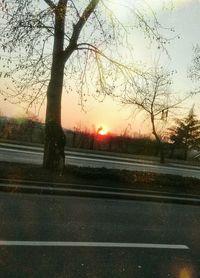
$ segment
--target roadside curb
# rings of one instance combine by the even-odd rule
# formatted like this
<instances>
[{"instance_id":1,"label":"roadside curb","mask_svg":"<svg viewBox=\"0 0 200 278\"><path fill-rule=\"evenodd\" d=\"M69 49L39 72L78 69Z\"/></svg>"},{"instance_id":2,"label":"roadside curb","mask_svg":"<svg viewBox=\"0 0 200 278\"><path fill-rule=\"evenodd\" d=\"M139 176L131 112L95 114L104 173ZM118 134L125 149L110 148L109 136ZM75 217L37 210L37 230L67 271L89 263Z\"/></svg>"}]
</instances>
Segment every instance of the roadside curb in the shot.
<instances>
[{"instance_id":1,"label":"roadside curb","mask_svg":"<svg viewBox=\"0 0 200 278\"><path fill-rule=\"evenodd\" d=\"M126 200L145 201L166 203L185 204L199 206L200 204L200 197L195 196L191 197L186 197L180 194L177 195L173 194L168 194L160 192L160 194L150 194L144 190L139 193L139 190L136 192L125 191L121 192L117 191L105 190L103 187L102 190L83 188L80 189L71 187L67 188L60 187L46 186L41 186L33 185L35 186L14 184L0 183L0 191L5 192L14 193L41 194L47 195L66 196L96 198L117 199Z\"/></svg>"}]
</instances>

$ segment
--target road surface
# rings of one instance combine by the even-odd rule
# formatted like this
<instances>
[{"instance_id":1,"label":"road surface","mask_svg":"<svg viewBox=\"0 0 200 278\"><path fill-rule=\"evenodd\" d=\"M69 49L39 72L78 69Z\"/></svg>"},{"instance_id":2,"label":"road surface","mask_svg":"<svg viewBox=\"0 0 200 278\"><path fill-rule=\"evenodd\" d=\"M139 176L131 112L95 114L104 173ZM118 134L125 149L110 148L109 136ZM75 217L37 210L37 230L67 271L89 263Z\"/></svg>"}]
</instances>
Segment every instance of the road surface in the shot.
<instances>
[{"instance_id":1,"label":"road surface","mask_svg":"<svg viewBox=\"0 0 200 278\"><path fill-rule=\"evenodd\" d=\"M139 171L160 173L167 174L178 175L187 177L191 177L200 178L200 167L190 166L185 166L175 164L171 165L161 165L152 161L150 162L146 161L142 161L128 158L122 158L114 156L91 154L81 152L81 153L71 151L67 153L66 158L66 162L72 165L88 167L104 167L110 169L122 169ZM43 156L41 149L35 150L34 148L20 149L16 149L0 144L0 161L16 162L37 164L41 164Z\"/></svg>"},{"instance_id":2,"label":"road surface","mask_svg":"<svg viewBox=\"0 0 200 278\"><path fill-rule=\"evenodd\" d=\"M200 211L198 206L182 205L132 201L70 197L65 197L11 193L4 193L0 192L0 269L1 277L85 277L97 277L101 278L119 277L158 278L175 277L198 278L200 262L200 243L199 239L200 221Z\"/></svg>"}]
</instances>

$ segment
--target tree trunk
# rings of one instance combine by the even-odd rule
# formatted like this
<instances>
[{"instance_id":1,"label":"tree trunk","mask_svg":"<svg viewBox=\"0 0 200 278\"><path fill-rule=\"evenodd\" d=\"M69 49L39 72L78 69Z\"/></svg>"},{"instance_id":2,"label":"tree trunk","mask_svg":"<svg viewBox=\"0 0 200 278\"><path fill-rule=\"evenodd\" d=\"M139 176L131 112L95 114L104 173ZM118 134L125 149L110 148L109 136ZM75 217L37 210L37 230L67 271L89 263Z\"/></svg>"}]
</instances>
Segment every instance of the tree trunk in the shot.
<instances>
[{"instance_id":1,"label":"tree trunk","mask_svg":"<svg viewBox=\"0 0 200 278\"><path fill-rule=\"evenodd\" d=\"M54 61L54 68L52 67L53 73L49 85L47 93L47 107L46 111L45 134L45 141L43 163L43 167L49 169L57 171L62 172L64 167L65 161L64 147L66 142L65 135L62 129L61 124L61 101L63 82L64 64L61 59L55 59L58 61Z\"/></svg>"},{"instance_id":2,"label":"tree trunk","mask_svg":"<svg viewBox=\"0 0 200 278\"><path fill-rule=\"evenodd\" d=\"M55 12L55 29L54 34L53 57L51 69L51 76L47 92L47 106L46 110L45 133L45 143L44 148L43 167L49 169L60 172L60 175L64 169L65 159L64 149L66 138L61 126L61 103L62 93L64 74L65 61L64 56L64 31L65 21L66 5L66 1L60 1Z\"/></svg>"},{"instance_id":3,"label":"tree trunk","mask_svg":"<svg viewBox=\"0 0 200 278\"><path fill-rule=\"evenodd\" d=\"M152 128L152 132L156 140L158 146L160 157L160 163L163 163L161 164L165 163L165 158L164 145L160 138L159 137L156 131L156 129L154 121L155 120L154 117L153 113L151 113L151 118Z\"/></svg>"},{"instance_id":4,"label":"tree trunk","mask_svg":"<svg viewBox=\"0 0 200 278\"><path fill-rule=\"evenodd\" d=\"M184 147L184 160L187 161L188 155L188 148L186 144Z\"/></svg>"},{"instance_id":5,"label":"tree trunk","mask_svg":"<svg viewBox=\"0 0 200 278\"><path fill-rule=\"evenodd\" d=\"M164 146L163 142L160 141L159 143L160 155L160 163L163 163L161 164L165 163L165 155Z\"/></svg>"},{"instance_id":6,"label":"tree trunk","mask_svg":"<svg viewBox=\"0 0 200 278\"><path fill-rule=\"evenodd\" d=\"M54 34L53 57L52 65L51 70L51 76L50 81L47 92L47 103L45 129L45 141L43 163L43 167L49 169L62 171L64 166L64 162L65 156L64 152L65 142L66 141L64 133L61 126L61 102L63 82L64 74L64 70L65 64L77 46L77 42L81 31L88 19L95 9L99 1L100 0L91 0L84 11L76 24L73 24L73 30L71 38L68 46L64 49L65 25L65 20L67 5L68 0L59 0L57 5L53 4L54 8L55 20Z\"/></svg>"},{"instance_id":7,"label":"tree trunk","mask_svg":"<svg viewBox=\"0 0 200 278\"><path fill-rule=\"evenodd\" d=\"M174 158L174 154L175 146L176 145L172 144L170 149L170 153L169 158L172 159Z\"/></svg>"},{"instance_id":8,"label":"tree trunk","mask_svg":"<svg viewBox=\"0 0 200 278\"><path fill-rule=\"evenodd\" d=\"M91 134L90 137L90 149L93 150L94 150L94 140L95 142L94 134Z\"/></svg>"}]
</instances>

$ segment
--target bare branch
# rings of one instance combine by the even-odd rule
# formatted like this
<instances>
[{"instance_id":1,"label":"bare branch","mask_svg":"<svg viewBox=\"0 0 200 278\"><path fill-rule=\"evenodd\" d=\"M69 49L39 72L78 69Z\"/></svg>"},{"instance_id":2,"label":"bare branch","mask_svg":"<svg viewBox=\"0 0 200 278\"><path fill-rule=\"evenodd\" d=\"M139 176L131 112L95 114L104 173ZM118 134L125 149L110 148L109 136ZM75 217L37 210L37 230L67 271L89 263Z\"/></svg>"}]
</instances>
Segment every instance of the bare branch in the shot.
<instances>
[{"instance_id":1,"label":"bare branch","mask_svg":"<svg viewBox=\"0 0 200 278\"><path fill-rule=\"evenodd\" d=\"M56 8L56 5L52 2L54 1L48 0L44 0L47 5L53 10L57 9Z\"/></svg>"},{"instance_id":2,"label":"bare branch","mask_svg":"<svg viewBox=\"0 0 200 278\"><path fill-rule=\"evenodd\" d=\"M70 1L72 4L75 10L78 17L80 18L81 16L73 0L70 0Z\"/></svg>"},{"instance_id":3,"label":"bare branch","mask_svg":"<svg viewBox=\"0 0 200 278\"><path fill-rule=\"evenodd\" d=\"M67 60L71 54L76 48L77 46L77 42L80 34L82 30L88 19L95 9L98 4L100 0L91 0L87 7L86 7L77 23L74 25L73 26L73 30L69 45L68 46L65 50L64 52L65 60Z\"/></svg>"}]
</instances>

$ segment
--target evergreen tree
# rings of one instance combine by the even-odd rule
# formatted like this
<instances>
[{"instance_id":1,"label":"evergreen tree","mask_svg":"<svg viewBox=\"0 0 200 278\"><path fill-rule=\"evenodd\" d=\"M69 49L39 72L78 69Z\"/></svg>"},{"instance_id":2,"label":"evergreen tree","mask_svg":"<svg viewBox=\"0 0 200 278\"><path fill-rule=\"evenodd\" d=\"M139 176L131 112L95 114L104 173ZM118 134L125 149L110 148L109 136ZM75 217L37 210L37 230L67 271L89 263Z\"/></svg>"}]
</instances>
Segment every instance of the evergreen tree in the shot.
<instances>
[{"instance_id":1,"label":"evergreen tree","mask_svg":"<svg viewBox=\"0 0 200 278\"><path fill-rule=\"evenodd\" d=\"M176 126L170 129L171 133L170 134L170 139L173 143L174 147L177 147L182 149L184 153L184 159L187 160L188 155L188 151L192 149L200 149L200 122L197 118L197 117L194 113L194 109L192 108L188 115L188 116L181 120L176 120Z\"/></svg>"}]
</instances>

